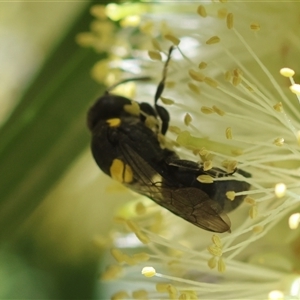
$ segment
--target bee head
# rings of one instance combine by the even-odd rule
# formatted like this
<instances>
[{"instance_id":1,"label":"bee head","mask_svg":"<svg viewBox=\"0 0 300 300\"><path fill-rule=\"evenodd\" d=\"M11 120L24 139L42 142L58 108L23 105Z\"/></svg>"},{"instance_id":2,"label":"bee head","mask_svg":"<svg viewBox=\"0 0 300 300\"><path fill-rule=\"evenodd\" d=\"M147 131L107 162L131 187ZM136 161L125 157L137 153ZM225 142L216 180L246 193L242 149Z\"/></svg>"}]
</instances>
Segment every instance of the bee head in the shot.
<instances>
[{"instance_id":1,"label":"bee head","mask_svg":"<svg viewBox=\"0 0 300 300\"><path fill-rule=\"evenodd\" d=\"M92 131L99 121L102 121L113 118L119 118L125 113L124 109L124 105L129 105L132 101L125 97L117 95L111 94L107 91L104 95L99 98L89 110L87 116L87 120L88 128Z\"/></svg>"}]
</instances>

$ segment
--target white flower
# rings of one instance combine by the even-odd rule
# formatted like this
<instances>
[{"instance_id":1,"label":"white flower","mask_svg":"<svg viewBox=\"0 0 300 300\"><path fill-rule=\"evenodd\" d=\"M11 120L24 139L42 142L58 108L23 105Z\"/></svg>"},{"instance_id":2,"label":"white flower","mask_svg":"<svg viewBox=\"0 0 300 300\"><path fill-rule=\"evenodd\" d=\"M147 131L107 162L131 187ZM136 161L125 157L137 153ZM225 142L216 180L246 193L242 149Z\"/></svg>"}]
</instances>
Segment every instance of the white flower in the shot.
<instances>
[{"instance_id":1,"label":"white flower","mask_svg":"<svg viewBox=\"0 0 300 300\"><path fill-rule=\"evenodd\" d=\"M135 51L126 46L126 51L143 59L117 62L125 70L152 76L159 81L163 64L159 61L161 53L166 53L172 43L178 46L172 57L168 70L167 87L162 96L174 103L167 107L171 115L171 127L167 137L182 146L176 150L180 156L196 161L201 159L190 150L204 151L203 147L214 156L212 162L214 166L235 165L252 174L250 179L238 174L233 175L251 184L251 189L241 193L246 196L244 203L229 215L232 225L230 234L214 235L191 225L154 204L149 200L143 199L119 214L118 221L128 229L119 228L114 231L112 255L117 261L103 273L102 279L116 279L111 286L120 290L112 299L162 299L277 299L300 299L300 279L297 274L299 267L299 251L298 230L299 216L298 212L300 193L300 158L299 151L300 131L298 98L292 93L298 93L297 85L290 91L289 87L293 82L291 70L285 69L279 72L284 67L296 68L300 49L298 34L300 3L283 1L266 3L206 3L164 4L152 7L154 12L140 15L142 35L137 35L131 44ZM136 99L147 99L151 103L155 90L154 84L139 84ZM150 50L149 56L159 62L152 62L143 55L144 51L136 48ZM234 199L236 194L232 193L227 196Z\"/></svg>"}]
</instances>

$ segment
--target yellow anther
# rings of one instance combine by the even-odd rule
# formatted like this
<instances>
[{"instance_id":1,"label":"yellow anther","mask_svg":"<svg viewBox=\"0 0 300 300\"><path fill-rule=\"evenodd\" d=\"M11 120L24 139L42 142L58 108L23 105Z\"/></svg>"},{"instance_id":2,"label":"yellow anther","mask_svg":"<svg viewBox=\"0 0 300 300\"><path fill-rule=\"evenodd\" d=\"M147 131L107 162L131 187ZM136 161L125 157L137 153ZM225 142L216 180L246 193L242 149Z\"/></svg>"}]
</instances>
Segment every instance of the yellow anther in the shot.
<instances>
[{"instance_id":1,"label":"yellow anther","mask_svg":"<svg viewBox=\"0 0 300 300\"><path fill-rule=\"evenodd\" d=\"M202 183L206 183L210 184L208 183L213 183L214 181L213 182L213 177L212 177L209 175L201 175L197 177L197 180Z\"/></svg>"},{"instance_id":2,"label":"yellow anther","mask_svg":"<svg viewBox=\"0 0 300 300\"><path fill-rule=\"evenodd\" d=\"M220 257L222 254L222 249L219 247L215 245L212 245L207 248L208 250L211 255Z\"/></svg>"},{"instance_id":3,"label":"yellow anther","mask_svg":"<svg viewBox=\"0 0 300 300\"><path fill-rule=\"evenodd\" d=\"M112 249L110 250L112 251L110 251L112 255L116 260L117 262L121 263L125 261L125 256L123 252L118 249L114 248Z\"/></svg>"},{"instance_id":4,"label":"yellow anther","mask_svg":"<svg viewBox=\"0 0 300 300\"><path fill-rule=\"evenodd\" d=\"M197 293L195 291L191 290L183 290L185 291L181 291L181 294L179 298L181 300L198 300Z\"/></svg>"},{"instance_id":5,"label":"yellow anther","mask_svg":"<svg viewBox=\"0 0 300 300\"><path fill-rule=\"evenodd\" d=\"M123 110L133 115L138 116L139 116L140 112L140 107L138 103L134 101L132 101L131 104L127 105L124 105Z\"/></svg>"},{"instance_id":6,"label":"yellow anther","mask_svg":"<svg viewBox=\"0 0 300 300\"><path fill-rule=\"evenodd\" d=\"M214 109L210 108L211 107L202 106L201 108L201 112L205 114L210 114L215 113Z\"/></svg>"},{"instance_id":7,"label":"yellow anther","mask_svg":"<svg viewBox=\"0 0 300 300\"><path fill-rule=\"evenodd\" d=\"M175 87L176 83L173 81L166 81L165 84L166 89L167 88L171 88Z\"/></svg>"},{"instance_id":8,"label":"yellow anther","mask_svg":"<svg viewBox=\"0 0 300 300\"><path fill-rule=\"evenodd\" d=\"M227 139L232 139L233 138L232 134L232 130L231 127L227 127L225 131L225 134Z\"/></svg>"},{"instance_id":9,"label":"yellow anther","mask_svg":"<svg viewBox=\"0 0 300 300\"><path fill-rule=\"evenodd\" d=\"M234 200L236 195L234 191L228 191L227 193L226 191L226 196L229 200L233 201Z\"/></svg>"},{"instance_id":10,"label":"yellow anther","mask_svg":"<svg viewBox=\"0 0 300 300\"><path fill-rule=\"evenodd\" d=\"M160 22L160 31L162 36L163 36L170 33L171 31L166 21L164 21L164 20Z\"/></svg>"},{"instance_id":11,"label":"yellow anther","mask_svg":"<svg viewBox=\"0 0 300 300\"><path fill-rule=\"evenodd\" d=\"M213 109L218 115L223 116L225 115L225 112L216 106L214 104L212 107Z\"/></svg>"},{"instance_id":12,"label":"yellow anther","mask_svg":"<svg viewBox=\"0 0 300 300\"><path fill-rule=\"evenodd\" d=\"M203 170L206 171L212 169L213 165L211 160L207 160L209 161L205 161L203 164Z\"/></svg>"},{"instance_id":13,"label":"yellow anther","mask_svg":"<svg viewBox=\"0 0 300 300\"><path fill-rule=\"evenodd\" d=\"M222 248L222 242L219 236L215 234L212 236L212 241L217 247Z\"/></svg>"},{"instance_id":14,"label":"yellow anther","mask_svg":"<svg viewBox=\"0 0 300 300\"><path fill-rule=\"evenodd\" d=\"M138 202L135 206L135 212L139 215L144 215L146 213L147 209L145 205L141 202Z\"/></svg>"},{"instance_id":15,"label":"yellow anther","mask_svg":"<svg viewBox=\"0 0 300 300\"><path fill-rule=\"evenodd\" d=\"M156 286L156 291L160 293L164 293L167 292L167 289L169 285L169 283L157 283Z\"/></svg>"},{"instance_id":16,"label":"yellow anther","mask_svg":"<svg viewBox=\"0 0 300 300\"><path fill-rule=\"evenodd\" d=\"M127 16L120 21L121 28L122 27L124 28L129 27L135 27L139 26L139 25L141 21L141 17L138 15L130 15L128 16Z\"/></svg>"},{"instance_id":17,"label":"yellow anther","mask_svg":"<svg viewBox=\"0 0 300 300\"><path fill-rule=\"evenodd\" d=\"M192 122L192 118L190 114L186 113L184 119L185 126L186 124L187 126Z\"/></svg>"},{"instance_id":18,"label":"yellow anther","mask_svg":"<svg viewBox=\"0 0 300 300\"><path fill-rule=\"evenodd\" d=\"M99 83L103 83L108 77L109 79L109 75L113 76L112 73L109 72L109 64L108 60L104 60L106 59L96 62L92 68L91 73L92 78Z\"/></svg>"},{"instance_id":19,"label":"yellow anther","mask_svg":"<svg viewBox=\"0 0 300 300\"><path fill-rule=\"evenodd\" d=\"M137 290L132 292L132 298L136 300L147 300L148 298L148 292L146 290L140 289L142 290Z\"/></svg>"},{"instance_id":20,"label":"yellow anther","mask_svg":"<svg viewBox=\"0 0 300 300\"><path fill-rule=\"evenodd\" d=\"M148 53L149 57L153 60L156 60L161 61L162 59L161 55L159 51L151 50L149 50Z\"/></svg>"},{"instance_id":21,"label":"yellow anther","mask_svg":"<svg viewBox=\"0 0 300 300\"><path fill-rule=\"evenodd\" d=\"M188 295L185 293L181 293L178 299L181 300L189 300L190 299Z\"/></svg>"},{"instance_id":22,"label":"yellow anther","mask_svg":"<svg viewBox=\"0 0 300 300\"><path fill-rule=\"evenodd\" d=\"M233 20L233 15L234 14L230 13L227 15L226 24L228 29L232 29L233 28L233 24L234 18Z\"/></svg>"},{"instance_id":23,"label":"yellow anther","mask_svg":"<svg viewBox=\"0 0 300 300\"><path fill-rule=\"evenodd\" d=\"M254 22L250 24L250 29L254 31L259 31L260 29L260 24L255 22Z\"/></svg>"},{"instance_id":24,"label":"yellow anther","mask_svg":"<svg viewBox=\"0 0 300 300\"><path fill-rule=\"evenodd\" d=\"M207 46L208 45L215 44L220 42L220 38L218 36L214 36L210 38L206 41Z\"/></svg>"},{"instance_id":25,"label":"yellow anther","mask_svg":"<svg viewBox=\"0 0 300 300\"><path fill-rule=\"evenodd\" d=\"M213 79L209 77L205 77L204 80L205 83L212 87L217 88L218 86L218 82Z\"/></svg>"},{"instance_id":26,"label":"yellow anther","mask_svg":"<svg viewBox=\"0 0 300 300\"><path fill-rule=\"evenodd\" d=\"M190 90L196 94L200 94L201 92L200 87L199 89L197 85L196 87L196 85L192 83L188 83L188 86Z\"/></svg>"},{"instance_id":27,"label":"yellow anther","mask_svg":"<svg viewBox=\"0 0 300 300\"><path fill-rule=\"evenodd\" d=\"M238 163L236 160L230 160L228 164L227 168L229 172L230 173L234 171L237 167Z\"/></svg>"},{"instance_id":28,"label":"yellow anther","mask_svg":"<svg viewBox=\"0 0 300 300\"><path fill-rule=\"evenodd\" d=\"M201 157L206 156L210 153L209 152L205 147L203 147L199 150L199 154Z\"/></svg>"},{"instance_id":29,"label":"yellow anther","mask_svg":"<svg viewBox=\"0 0 300 300\"><path fill-rule=\"evenodd\" d=\"M169 298L172 299L178 299L177 294L178 293L176 289L173 285L170 284L170 286L169 284L167 290L169 294Z\"/></svg>"},{"instance_id":30,"label":"yellow anther","mask_svg":"<svg viewBox=\"0 0 300 300\"><path fill-rule=\"evenodd\" d=\"M144 23L139 26L141 32L147 34L151 35L153 31L154 25L155 24L151 21L148 21Z\"/></svg>"},{"instance_id":31,"label":"yellow anther","mask_svg":"<svg viewBox=\"0 0 300 300\"><path fill-rule=\"evenodd\" d=\"M148 115L145 120L144 123L146 126L147 127L151 129L156 128L158 124L158 123L157 119L153 116Z\"/></svg>"},{"instance_id":32,"label":"yellow anther","mask_svg":"<svg viewBox=\"0 0 300 300\"><path fill-rule=\"evenodd\" d=\"M152 267L144 267L141 272L143 276L144 275L146 277L152 277L156 275L156 270Z\"/></svg>"},{"instance_id":33,"label":"yellow anther","mask_svg":"<svg viewBox=\"0 0 300 300\"><path fill-rule=\"evenodd\" d=\"M104 280L113 280L117 278L121 275L123 270L121 266L119 265L109 265L106 269L104 273L101 275L101 279Z\"/></svg>"},{"instance_id":34,"label":"yellow anther","mask_svg":"<svg viewBox=\"0 0 300 300\"><path fill-rule=\"evenodd\" d=\"M126 224L128 227L132 232L136 232L140 231L139 227L138 226L134 221L130 220L126 220Z\"/></svg>"},{"instance_id":35,"label":"yellow anther","mask_svg":"<svg viewBox=\"0 0 300 300\"><path fill-rule=\"evenodd\" d=\"M254 91L254 90L251 86L247 85L245 85L246 89L250 92L253 93Z\"/></svg>"},{"instance_id":36,"label":"yellow anther","mask_svg":"<svg viewBox=\"0 0 300 300\"><path fill-rule=\"evenodd\" d=\"M233 76L232 81L233 86L237 86L242 82L242 78L239 76Z\"/></svg>"},{"instance_id":37,"label":"yellow anther","mask_svg":"<svg viewBox=\"0 0 300 300\"><path fill-rule=\"evenodd\" d=\"M244 201L245 203L251 205L256 205L256 200L248 196L244 199Z\"/></svg>"},{"instance_id":38,"label":"yellow anther","mask_svg":"<svg viewBox=\"0 0 300 300\"><path fill-rule=\"evenodd\" d=\"M219 19L224 19L228 16L227 15L228 12L226 8L222 8L218 10L217 15Z\"/></svg>"},{"instance_id":39,"label":"yellow anther","mask_svg":"<svg viewBox=\"0 0 300 300\"><path fill-rule=\"evenodd\" d=\"M276 111L281 112L283 111L283 107L281 102L278 103L273 106L273 107Z\"/></svg>"},{"instance_id":40,"label":"yellow anther","mask_svg":"<svg viewBox=\"0 0 300 300\"><path fill-rule=\"evenodd\" d=\"M220 257L220 259L218 261L218 270L220 273L224 273L226 270L226 266L224 261L222 257Z\"/></svg>"},{"instance_id":41,"label":"yellow anther","mask_svg":"<svg viewBox=\"0 0 300 300\"><path fill-rule=\"evenodd\" d=\"M132 258L137 261L140 262L144 262L149 260L150 258L149 254L144 252L140 252L140 253L133 254Z\"/></svg>"},{"instance_id":42,"label":"yellow anther","mask_svg":"<svg viewBox=\"0 0 300 300\"><path fill-rule=\"evenodd\" d=\"M295 75L295 71L289 68L284 68L280 69L280 74L285 77L291 77Z\"/></svg>"},{"instance_id":43,"label":"yellow anther","mask_svg":"<svg viewBox=\"0 0 300 300\"><path fill-rule=\"evenodd\" d=\"M273 141L273 145L274 144L277 146L283 146L284 142L284 138L277 138Z\"/></svg>"},{"instance_id":44,"label":"yellow anther","mask_svg":"<svg viewBox=\"0 0 300 300\"><path fill-rule=\"evenodd\" d=\"M160 97L161 101L166 105L170 105L174 104L175 101L171 99L163 97Z\"/></svg>"},{"instance_id":45,"label":"yellow anther","mask_svg":"<svg viewBox=\"0 0 300 300\"><path fill-rule=\"evenodd\" d=\"M92 239L93 247L94 245L97 249L102 251L103 249L107 249L108 247L109 242L107 237L103 237L103 236L98 235L96 236Z\"/></svg>"},{"instance_id":46,"label":"yellow anther","mask_svg":"<svg viewBox=\"0 0 300 300\"><path fill-rule=\"evenodd\" d=\"M124 224L125 223L126 225L127 219L124 218L119 216L115 216L113 220L115 223L120 224Z\"/></svg>"},{"instance_id":47,"label":"yellow anther","mask_svg":"<svg viewBox=\"0 0 300 300\"><path fill-rule=\"evenodd\" d=\"M256 218L258 214L258 210L256 205L253 205L249 210L249 215L251 219L255 219Z\"/></svg>"},{"instance_id":48,"label":"yellow anther","mask_svg":"<svg viewBox=\"0 0 300 300\"><path fill-rule=\"evenodd\" d=\"M175 45L178 46L180 42L180 41L181 40L176 37L170 34L167 34L163 37L166 37L164 38L170 41Z\"/></svg>"},{"instance_id":49,"label":"yellow anther","mask_svg":"<svg viewBox=\"0 0 300 300\"><path fill-rule=\"evenodd\" d=\"M75 38L77 44L78 44L83 47L90 47L94 45L96 38L94 34L90 32L84 32L82 33L78 33ZM104 79L103 72L101 72L101 69L96 68L96 71L94 67L92 70L92 74L93 78L98 78L98 75L100 73L101 82ZM99 73L98 72L99 70Z\"/></svg>"},{"instance_id":50,"label":"yellow anther","mask_svg":"<svg viewBox=\"0 0 300 300\"><path fill-rule=\"evenodd\" d=\"M243 75L242 69L241 71L239 68L237 68L233 70L233 75L238 77L239 76Z\"/></svg>"},{"instance_id":51,"label":"yellow anther","mask_svg":"<svg viewBox=\"0 0 300 300\"><path fill-rule=\"evenodd\" d=\"M136 237L144 244L148 244L150 241L150 240L146 235L139 231L138 231L136 232L135 233Z\"/></svg>"},{"instance_id":52,"label":"yellow anther","mask_svg":"<svg viewBox=\"0 0 300 300\"><path fill-rule=\"evenodd\" d=\"M198 66L199 69L205 69L207 67L207 63L203 62L201 62Z\"/></svg>"},{"instance_id":53,"label":"yellow anther","mask_svg":"<svg viewBox=\"0 0 300 300\"><path fill-rule=\"evenodd\" d=\"M181 130L179 127L175 126L169 126L168 131L169 131L173 133L178 134L182 131Z\"/></svg>"},{"instance_id":54,"label":"yellow anther","mask_svg":"<svg viewBox=\"0 0 300 300\"><path fill-rule=\"evenodd\" d=\"M217 263L217 258L216 256L212 256L208 261L208 265L210 269L214 269L216 267Z\"/></svg>"},{"instance_id":55,"label":"yellow anther","mask_svg":"<svg viewBox=\"0 0 300 300\"><path fill-rule=\"evenodd\" d=\"M263 231L264 227L259 225L253 227L252 231L257 234Z\"/></svg>"},{"instance_id":56,"label":"yellow anther","mask_svg":"<svg viewBox=\"0 0 300 300\"><path fill-rule=\"evenodd\" d=\"M99 19L106 19L107 17L105 9L105 6L103 5L93 5L90 9L90 11L91 15Z\"/></svg>"},{"instance_id":57,"label":"yellow anther","mask_svg":"<svg viewBox=\"0 0 300 300\"><path fill-rule=\"evenodd\" d=\"M131 257L125 254L124 255L124 262L131 266L138 264L138 261L135 260Z\"/></svg>"},{"instance_id":58,"label":"yellow anther","mask_svg":"<svg viewBox=\"0 0 300 300\"><path fill-rule=\"evenodd\" d=\"M210 152L205 149L203 150L201 149L198 153L198 154L203 162L212 160L213 159L213 155Z\"/></svg>"},{"instance_id":59,"label":"yellow anther","mask_svg":"<svg viewBox=\"0 0 300 300\"><path fill-rule=\"evenodd\" d=\"M241 149L233 149L232 148L231 153L236 156L240 156L240 155L244 154L244 151Z\"/></svg>"},{"instance_id":60,"label":"yellow anther","mask_svg":"<svg viewBox=\"0 0 300 300\"><path fill-rule=\"evenodd\" d=\"M206 17L207 15L205 8L203 5L199 5L197 11L198 14L203 17Z\"/></svg>"},{"instance_id":61,"label":"yellow anther","mask_svg":"<svg viewBox=\"0 0 300 300\"><path fill-rule=\"evenodd\" d=\"M176 288L171 284L168 284L167 289L168 292L174 294L178 293L177 292Z\"/></svg>"},{"instance_id":62,"label":"yellow anther","mask_svg":"<svg viewBox=\"0 0 300 300\"><path fill-rule=\"evenodd\" d=\"M120 291L112 295L111 300L123 300L130 299L130 298L129 294L125 291Z\"/></svg>"},{"instance_id":63,"label":"yellow anther","mask_svg":"<svg viewBox=\"0 0 300 300\"><path fill-rule=\"evenodd\" d=\"M156 39L153 38L151 41L154 48L159 51L161 52L162 51L161 47L159 43Z\"/></svg>"},{"instance_id":64,"label":"yellow anther","mask_svg":"<svg viewBox=\"0 0 300 300\"><path fill-rule=\"evenodd\" d=\"M298 130L296 134L296 138L297 138L298 145L300 145L300 130Z\"/></svg>"},{"instance_id":65,"label":"yellow anther","mask_svg":"<svg viewBox=\"0 0 300 300\"><path fill-rule=\"evenodd\" d=\"M226 71L224 75L225 80L229 82L230 80L231 82L232 74L230 71Z\"/></svg>"},{"instance_id":66,"label":"yellow anther","mask_svg":"<svg viewBox=\"0 0 300 300\"><path fill-rule=\"evenodd\" d=\"M190 69L189 72L189 76L193 79L200 82L203 82L205 78L205 76L199 72L193 71L195 70Z\"/></svg>"}]
</instances>

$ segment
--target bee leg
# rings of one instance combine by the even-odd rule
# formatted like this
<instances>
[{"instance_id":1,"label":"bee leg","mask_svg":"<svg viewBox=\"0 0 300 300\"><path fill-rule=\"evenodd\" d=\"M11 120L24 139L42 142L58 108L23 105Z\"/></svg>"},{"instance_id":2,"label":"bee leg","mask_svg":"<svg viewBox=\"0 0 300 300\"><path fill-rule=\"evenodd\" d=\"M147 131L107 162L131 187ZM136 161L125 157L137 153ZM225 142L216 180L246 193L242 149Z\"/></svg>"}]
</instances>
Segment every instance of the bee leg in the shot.
<instances>
[{"instance_id":1,"label":"bee leg","mask_svg":"<svg viewBox=\"0 0 300 300\"><path fill-rule=\"evenodd\" d=\"M245 177L246 178L250 178L252 177L251 174L241 169L236 168L231 172L230 173L226 172L225 171L218 168L213 168L205 172L208 173L210 175L212 175L214 177L221 177L228 176L232 175L236 173L241 175Z\"/></svg>"},{"instance_id":2,"label":"bee leg","mask_svg":"<svg viewBox=\"0 0 300 300\"><path fill-rule=\"evenodd\" d=\"M236 172L241 175L247 178L253 177L251 175L251 174L243 170L239 169L235 169Z\"/></svg>"},{"instance_id":3,"label":"bee leg","mask_svg":"<svg viewBox=\"0 0 300 300\"><path fill-rule=\"evenodd\" d=\"M231 175L232 175L236 172L236 168L233 172L230 173L227 173L227 172L221 169L217 168L211 168L210 170L204 171L209 175L210 175L215 178L225 177Z\"/></svg>"},{"instance_id":4,"label":"bee leg","mask_svg":"<svg viewBox=\"0 0 300 300\"><path fill-rule=\"evenodd\" d=\"M170 119L170 117L168 111L163 107L157 104L158 99L159 99L163 92L165 86L165 82L167 73L167 69L171 56L171 54L174 48L172 45L169 50L168 56L164 66L162 79L159 84L156 91L154 99L154 102L155 108L162 122L162 125L161 132L164 136L167 131Z\"/></svg>"},{"instance_id":5,"label":"bee leg","mask_svg":"<svg viewBox=\"0 0 300 300\"><path fill-rule=\"evenodd\" d=\"M174 166L185 169L197 171L203 171L203 165L199 163L198 163L188 160L172 158L166 160L166 163L171 166Z\"/></svg>"},{"instance_id":6,"label":"bee leg","mask_svg":"<svg viewBox=\"0 0 300 300\"><path fill-rule=\"evenodd\" d=\"M158 105L157 102L157 101L161 95L164 88L164 83L162 82L161 81L158 87L157 92L155 96L155 108L162 122L161 132L164 136L166 132L167 132L170 119L170 116L167 110L163 107Z\"/></svg>"},{"instance_id":7,"label":"bee leg","mask_svg":"<svg viewBox=\"0 0 300 300\"><path fill-rule=\"evenodd\" d=\"M166 160L166 163L171 166L175 166L180 168L189 170L194 171L199 171L207 174L210 175L215 178L229 176L229 175L233 175L236 171L239 173L243 174L235 169L232 173L228 173L221 169L217 168L212 168L208 170L204 171L202 163L199 163L188 160L171 158Z\"/></svg>"}]
</instances>

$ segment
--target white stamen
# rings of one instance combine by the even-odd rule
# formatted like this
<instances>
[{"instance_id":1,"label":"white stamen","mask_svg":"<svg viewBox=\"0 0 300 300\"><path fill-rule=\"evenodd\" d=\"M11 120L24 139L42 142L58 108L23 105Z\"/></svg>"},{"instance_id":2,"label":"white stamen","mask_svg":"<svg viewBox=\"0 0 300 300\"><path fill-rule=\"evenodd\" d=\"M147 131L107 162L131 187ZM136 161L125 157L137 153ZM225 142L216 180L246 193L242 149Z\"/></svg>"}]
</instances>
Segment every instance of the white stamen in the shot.
<instances>
[{"instance_id":1,"label":"white stamen","mask_svg":"<svg viewBox=\"0 0 300 300\"><path fill-rule=\"evenodd\" d=\"M277 185L276 183L275 189L275 193L276 197L281 198L285 196L286 190L286 185L283 183L278 183Z\"/></svg>"},{"instance_id":2,"label":"white stamen","mask_svg":"<svg viewBox=\"0 0 300 300\"><path fill-rule=\"evenodd\" d=\"M289 218L289 225L290 229L297 229L299 225L300 219L300 213L294 213L296 214L292 214Z\"/></svg>"}]
</instances>

